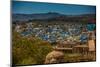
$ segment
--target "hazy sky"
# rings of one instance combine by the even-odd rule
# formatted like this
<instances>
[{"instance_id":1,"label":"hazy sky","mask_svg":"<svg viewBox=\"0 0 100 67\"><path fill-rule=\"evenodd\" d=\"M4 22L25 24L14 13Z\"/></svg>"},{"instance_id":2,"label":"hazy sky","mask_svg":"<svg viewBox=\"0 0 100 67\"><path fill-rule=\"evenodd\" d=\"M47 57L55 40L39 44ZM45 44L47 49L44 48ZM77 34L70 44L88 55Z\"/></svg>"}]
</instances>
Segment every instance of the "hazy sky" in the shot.
<instances>
[{"instance_id":1,"label":"hazy sky","mask_svg":"<svg viewBox=\"0 0 100 67\"><path fill-rule=\"evenodd\" d=\"M65 4L61 4L47 3L36 2L32 2L18 1L13 1L12 4L12 12L15 13L29 14L40 13L55 12L63 14L72 15L86 14L90 14L93 13L93 15L96 11L96 7L95 6L91 6L79 5Z\"/></svg>"}]
</instances>

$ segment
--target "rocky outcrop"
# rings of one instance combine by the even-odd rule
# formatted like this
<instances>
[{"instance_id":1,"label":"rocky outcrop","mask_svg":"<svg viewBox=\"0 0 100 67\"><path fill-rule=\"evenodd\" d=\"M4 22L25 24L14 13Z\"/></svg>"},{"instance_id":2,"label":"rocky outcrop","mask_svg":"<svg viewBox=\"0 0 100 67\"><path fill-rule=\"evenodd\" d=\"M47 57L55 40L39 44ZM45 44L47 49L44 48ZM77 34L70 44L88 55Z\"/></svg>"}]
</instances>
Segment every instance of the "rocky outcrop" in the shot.
<instances>
[{"instance_id":1,"label":"rocky outcrop","mask_svg":"<svg viewBox=\"0 0 100 67\"><path fill-rule=\"evenodd\" d=\"M64 54L64 53L60 51L55 50L53 51L47 54L49 55L46 56L45 63L45 64L58 63L59 63L63 62Z\"/></svg>"}]
</instances>

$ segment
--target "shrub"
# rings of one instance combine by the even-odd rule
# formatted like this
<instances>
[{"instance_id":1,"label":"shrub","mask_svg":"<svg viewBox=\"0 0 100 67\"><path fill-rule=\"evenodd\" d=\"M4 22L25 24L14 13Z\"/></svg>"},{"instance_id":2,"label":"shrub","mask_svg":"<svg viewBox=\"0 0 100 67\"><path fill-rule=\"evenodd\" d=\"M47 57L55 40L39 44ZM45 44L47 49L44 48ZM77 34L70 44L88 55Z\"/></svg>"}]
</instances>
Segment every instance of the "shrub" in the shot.
<instances>
[{"instance_id":1,"label":"shrub","mask_svg":"<svg viewBox=\"0 0 100 67\"><path fill-rule=\"evenodd\" d=\"M13 65L19 65L34 64L43 64L46 56L48 53L52 51L52 45L51 47L50 43L46 42L34 37L31 37L33 39L29 39L30 37L24 37L19 34L20 33L15 32L13 33L12 44L12 55L13 59L12 57L13 63Z\"/></svg>"}]
</instances>

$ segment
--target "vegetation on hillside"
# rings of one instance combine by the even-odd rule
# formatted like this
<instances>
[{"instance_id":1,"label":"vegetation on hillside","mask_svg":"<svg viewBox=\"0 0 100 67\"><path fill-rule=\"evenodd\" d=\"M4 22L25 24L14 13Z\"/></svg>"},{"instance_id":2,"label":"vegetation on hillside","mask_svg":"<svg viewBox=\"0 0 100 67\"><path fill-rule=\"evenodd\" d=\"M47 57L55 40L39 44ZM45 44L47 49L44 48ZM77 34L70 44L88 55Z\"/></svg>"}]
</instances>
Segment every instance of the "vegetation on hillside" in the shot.
<instances>
[{"instance_id":1,"label":"vegetation on hillside","mask_svg":"<svg viewBox=\"0 0 100 67\"><path fill-rule=\"evenodd\" d=\"M45 57L48 53L52 51L52 49L51 45L47 42L46 42L34 37L27 37L29 38L21 36L19 33L15 32L13 32L13 37L12 41L13 39L12 44L12 53L13 57L12 55L13 59L12 58L13 62L13 65L19 65L34 64L43 64L45 59Z\"/></svg>"}]
</instances>

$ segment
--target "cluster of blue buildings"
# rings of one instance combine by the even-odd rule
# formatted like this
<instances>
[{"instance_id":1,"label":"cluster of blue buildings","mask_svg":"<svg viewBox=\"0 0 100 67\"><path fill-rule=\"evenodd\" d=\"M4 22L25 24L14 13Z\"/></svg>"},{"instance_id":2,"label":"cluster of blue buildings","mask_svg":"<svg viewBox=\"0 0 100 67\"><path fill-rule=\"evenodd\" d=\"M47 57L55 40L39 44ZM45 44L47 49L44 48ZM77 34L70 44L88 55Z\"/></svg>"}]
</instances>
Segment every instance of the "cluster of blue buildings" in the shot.
<instances>
[{"instance_id":1,"label":"cluster of blue buildings","mask_svg":"<svg viewBox=\"0 0 100 67\"><path fill-rule=\"evenodd\" d=\"M22 25L17 25L15 29L17 32L21 33L21 35L26 36L32 35L39 38L39 39L47 41L51 43L59 41L69 40L74 41L86 42L88 39L89 38L88 33L90 31L94 31L95 29L95 24L74 24L70 23L69 25L69 23L63 24L49 24L51 25L47 24L49 25L39 24L36 26L35 27L33 23L27 23L25 28L22 27Z\"/></svg>"}]
</instances>

